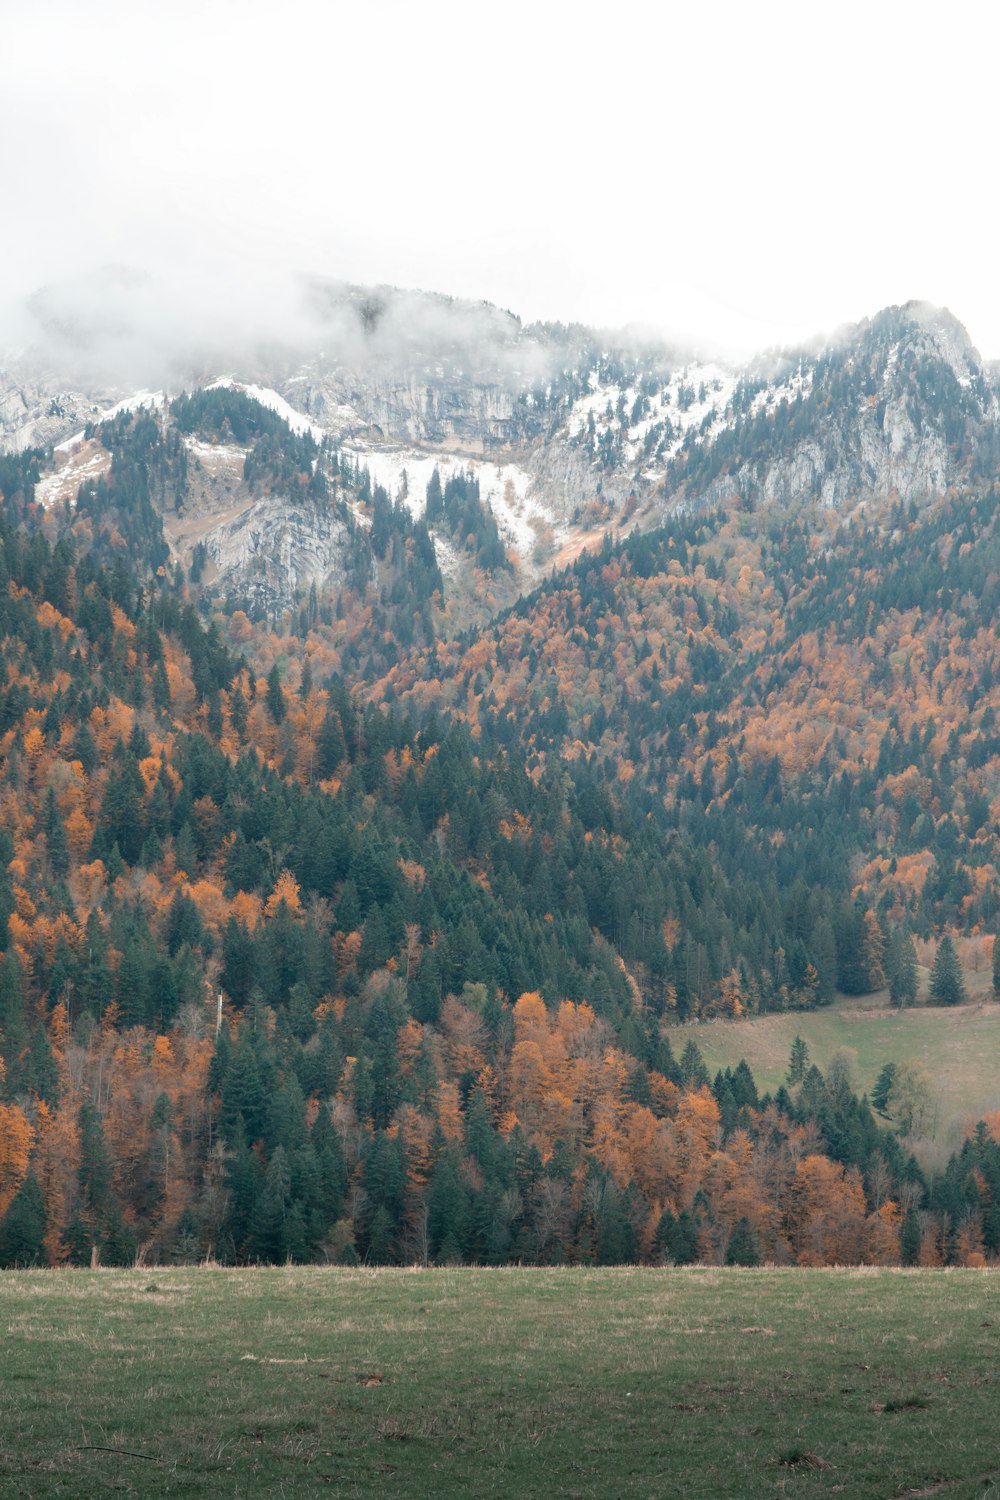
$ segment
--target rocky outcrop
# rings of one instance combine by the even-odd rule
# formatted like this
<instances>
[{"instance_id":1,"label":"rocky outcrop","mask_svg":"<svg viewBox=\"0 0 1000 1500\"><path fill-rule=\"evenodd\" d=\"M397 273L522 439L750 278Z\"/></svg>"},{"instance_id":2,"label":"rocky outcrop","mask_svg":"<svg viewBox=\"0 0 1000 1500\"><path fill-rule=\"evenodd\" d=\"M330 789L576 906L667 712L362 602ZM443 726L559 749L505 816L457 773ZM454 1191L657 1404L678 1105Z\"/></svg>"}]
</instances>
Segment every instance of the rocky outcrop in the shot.
<instances>
[{"instance_id":1,"label":"rocky outcrop","mask_svg":"<svg viewBox=\"0 0 1000 1500\"><path fill-rule=\"evenodd\" d=\"M324 502L296 502L284 496L273 495L253 501L241 513L205 530L201 539L217 573L212 584L235 607L242 607L261 615L272 615L290 607L314 583L318 592L344 584L352 534L339 508Z\"/></svg>"},{"instance_id":2,"label":"rocky outcrop","mask_svg":"<svg viewBox=\"0 0 1000 1500\"><path fill-rule=\"evenodd\" d=\"M101 412L118 400L122 392L105 386L83 391L67 385L52 372L25 368L15 363L5 369L0 366L0 450L20 452L30 448L52 445L81 430Z\"/></svg>"},{"instance_id":3,"label":"rocky outcrop","mask_svg":"<svg viewBox=\"0 0 1000 1500\"><path fill-rule=\"evenodd\" d=\"M514 446L524 435L516 414L516 391L499 381L481 382L458 371L415 369L406 372L378 366L367 370L311 369L307 374L295 376L282 387L282 394L337 438L355 438L362 434L395 443L412 443L434 447L454 447L477 456Z\"/></svg>"},{"instance_id":4,"label":"rocky outcrop","mask_svg":"<svg viewBox=\"0 0 1000 1500\"><path fill-rule=\"evenodd\" d=\"M796 357L794 382L786 373L751 368L720 420L706 437L680 454L667 474L665 493L675 487L691 497L715 500L732 494L759 503L817 499L831 505L896 496L906 501L926 499L967 478L986 480L997 472L1000 407L995 384L961 325L947 312L915 303L886 310L817 352Z\"/></svg>"}]
</instances>

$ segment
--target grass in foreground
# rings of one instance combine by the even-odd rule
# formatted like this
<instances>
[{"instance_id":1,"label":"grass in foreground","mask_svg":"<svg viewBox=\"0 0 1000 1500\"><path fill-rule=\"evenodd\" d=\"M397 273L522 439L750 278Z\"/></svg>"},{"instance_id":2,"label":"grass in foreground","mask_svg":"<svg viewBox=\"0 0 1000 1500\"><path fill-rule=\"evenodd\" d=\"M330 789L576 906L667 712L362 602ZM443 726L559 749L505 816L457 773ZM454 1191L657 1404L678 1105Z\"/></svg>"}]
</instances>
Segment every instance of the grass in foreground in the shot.
<instances>
[{"instance_id":1,"label":"grass in foreground","mask_svg":"<svg viewBox=\"0 0 1000 1500\"><path fill-rule=\"evenodd\" d=\"M1000 1348L1000 1277L989 1272L632 1270L347 1271L313 1269L230 1271L212 1269L5 1273L0 1280L0 1491L6 1496L363 1496L672 1497L750 1500L839 1494L862 1500L940 1495L946 1500L1000 1500L1000 1451L995 1440Z\"/></svg>"}]
</instances>

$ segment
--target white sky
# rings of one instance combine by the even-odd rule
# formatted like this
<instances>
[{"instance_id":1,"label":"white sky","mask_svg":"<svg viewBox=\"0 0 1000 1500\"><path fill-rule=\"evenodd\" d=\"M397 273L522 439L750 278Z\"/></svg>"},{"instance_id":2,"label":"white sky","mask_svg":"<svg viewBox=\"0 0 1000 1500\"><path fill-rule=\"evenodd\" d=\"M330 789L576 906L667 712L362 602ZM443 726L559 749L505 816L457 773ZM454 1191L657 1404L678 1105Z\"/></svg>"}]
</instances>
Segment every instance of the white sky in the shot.
<instances>
[{"instance_id":1,"label":"white sky","mask_svg":"<svg viewBox=\"0 0 1000 1500\"><path fill-rule=\"evenodd\" d=\"M286 271L303 270L361 282L386 281L494 301L524 317L640 324L741 352L807 337L915 296L952 308L986 357L999 357L996 65L1000 21L991 6L758 0L757 5L630 0L614 5L433 0L291 0L265 5L256 0L32 0L0 0L5 69L0 96L0 334L12 336L11 306L37 285L113 261L160 270L184 288L194 318L224 307L237 319L273 302Z\"/></svg>"}]
</instances>

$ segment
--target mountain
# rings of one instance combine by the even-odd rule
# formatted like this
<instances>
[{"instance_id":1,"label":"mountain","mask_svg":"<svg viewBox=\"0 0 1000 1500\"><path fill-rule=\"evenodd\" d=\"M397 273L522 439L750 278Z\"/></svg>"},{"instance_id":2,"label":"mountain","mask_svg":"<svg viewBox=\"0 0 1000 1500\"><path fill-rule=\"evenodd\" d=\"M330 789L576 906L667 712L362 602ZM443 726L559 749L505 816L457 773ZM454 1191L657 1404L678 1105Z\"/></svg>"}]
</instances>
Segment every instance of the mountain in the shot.
<instances>
[{"instance_id":1,"label":"mountain","mask_svg":"<svg viewBox=\"0 0 1000 1500\"><path fill-rule=\"evenodd\" d=\"M228 380L335 450L342 464L360 469L419 518L431 476L471 475L496 523L511 565L496 597L503 604L604 532L653 526L674 509L736 499L750 504L816 499L835 506L891 496L921 500L960 482L983 483L995 474L1000 457L1000 407L995 381L953 316L914 302L885 311L815 347L758 358L742 369L694 358L664 344L557 325L527 325L493 307L395 290L312 286L309 335L293 346L245 355L238 367L194 375L193 353L166 372L163 399ZM310 588L344 585L348 536L341 525L288 490L271 491L265 505L240 487L243 448L210 435L211 454L190 435L188 525L167 527L172 553L186 570L200 541L232 594L250 585L260 610L281 611ZM107 373L85 377L78 348L52 344L52 314L44 323L49 343L11 363L0 376L0 438L10 451L54 444L57 473L43 493L46 499L67 495L108 460L74 436L127 403L168 414L149 393L108 385ZM434 545L442 572L460 584L465 563L439 531ZM264 537L278 537L278 558L260 573ZM71 327L79 343L79 324L64 309L57 328Z\"/></svg>"},{"instance_id":2,"label":"mountain","mask_svg":"<svg viewBox=\"0 0 1000 1500\"><path fill-rule=\"evenodd\" d=\"M814 498L833 505L897 495L905 501L940 494L959 480L981 482L997 473L999 412L996 386L960 324L949 314L916 302L885 310L814 353L757 361L742 374L722 415L702 439L678 454L667 476L666 489L716 499L734 495L756 503Z\"/></svg>"},{"instance_id":3,"label":"mountain","mask_svg":"<svg viewBox=\"0 0 1000 1500\"><path fill-rule=\"evenodd\" d=\"M989 966L1000 910L999 488L994 380L950 317L910 303L824 344L734 370L642 341L519 321L498 310L414 294L312 286L308 333L263 352L176 357L144 371L134 322L42 300L46 347L7 363L0 487L0 1263L156 1259L723 1261L737 1248L774 1259L979 1262L1000 1252L996 1149L986 1125L934 1180L910 1154L932 1085L911 1070L879 1078L877 1099L907 1140L879 1125L841 1059L822 1077L798 1049L776 1097L763 1099L745 1066L709 1080L687 1022L822 1006L887 984L900 1005L915 1000L918 946L943 1004L963 1003L962 971Z\"/></svg>"}]
</instances>

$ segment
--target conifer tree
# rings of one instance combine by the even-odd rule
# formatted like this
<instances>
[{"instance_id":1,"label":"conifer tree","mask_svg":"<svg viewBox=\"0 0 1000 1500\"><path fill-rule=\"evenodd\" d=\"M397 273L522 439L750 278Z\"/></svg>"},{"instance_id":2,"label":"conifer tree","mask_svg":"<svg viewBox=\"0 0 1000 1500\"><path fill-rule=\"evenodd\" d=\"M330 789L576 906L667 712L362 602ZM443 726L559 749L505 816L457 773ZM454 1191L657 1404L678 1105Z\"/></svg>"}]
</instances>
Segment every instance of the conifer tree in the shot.
<instances>
[{"instance_id":1,"label":"conifer tree","mask_svg":"<svg viewBox=\"0 0 1000 1500\"><path fill-rule=\"evenodd\" d=\"M279 726L284 720L286 715L286 706L281 681L281 674L276 662L268 675L267 682L266 707L274 723Z\"/></svg>"},{"instance_id":2,"label":"conifer tree","mask_svg":"<svg viewBox=\"0 0 1000 1500\"><path fill-rule=\"evenodd\" d=\"M902 1008L915 1002L917 995L917 961L912 937L904 928L896 927L891 934L886 953L886 967L891 1005Z\"/></svg>"},{"instance_id":3,"label":"conifer tree","mask_svg":"<svg viewBox=\"0 0 1000 1500\"><path fill-rule=\"evenodd\" d=\"M786 1080L789 1086L793 1086L801 1082L804 1077L809 1061L808 1046L800 1036L796 1035L792 1044Z\"/></svg>"},{"instance_id":4,"label":"conifer tree","mask_svg":"<svg viewBox=\"0 0 1000 1500\"><path fill-rule=\"evenodd\" d=\"M0 1267L8 1268L44 1265L46 1261L44 1239L46 1227L46 1211L40 1187L33 1173L29 1173L0 1224Z\"/></svg>"},{"instance_id":5,"label":"conifer tree","mask_svg":"<svg viewBox=\"0 0 1000 1500\"><path fill-rule=\"evenodd\" d=\"M888 1118L889 1112L889 1101L896 1081L897 1069L895 1063L889 1062L882 1067L871 1095L871 1103L874 1109L884 1118Z\"/></svg>"},{"instance_id":6,"label":"conifer tree","mask_svg":"<svg viewBox=\"0 0 1000 1500\"><path fill-rule=\"evenodd\" d=\"M914 1266L918 1264L921 1240L920 1222L917 1212L911 1207L904 1219L900 1235L900 1249L902 1264L906 1266Z\"/></svg>"},{"instance_id":7,"label":"conifer tree","mask_svg":"<svg viewBox=\"0 0 1000 1500\"><path fill-rule=\"evenodd\" d=\"M761 1264L761 1255L757 1237L748 1219L743 1215L734 1226L726 1252L726 1264L730 1266L757 1266Z\"/></svg>"},{"instance_id":8,"label":"conifer tree","mask_svg":"<svg viewBox=\"0 0 1000 1500\"><path fill-rule=\"evenodd\" d=\"M695 1088L708 1085L710 1080L707 1068L700 1050L693 1038L685 1044L680 1060L680 1070L685 1084Z\"/></svg>"},{"instance_id":9,"label":"conifer tree","mask_svg":"<svg viewBox=\"0 0 1000 1500\"><path fill-rule=\"evenodd\" d=\"M952 1006L965 1002L966 996L962 975L952 939L949 934L945 934L940 941L933 965L930 981L930 996L933 1004Z\"/></svg>"}]
</instances>

